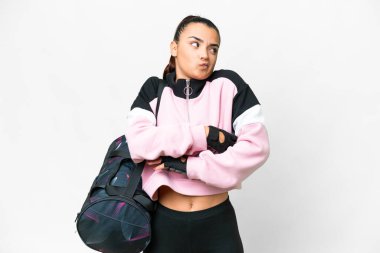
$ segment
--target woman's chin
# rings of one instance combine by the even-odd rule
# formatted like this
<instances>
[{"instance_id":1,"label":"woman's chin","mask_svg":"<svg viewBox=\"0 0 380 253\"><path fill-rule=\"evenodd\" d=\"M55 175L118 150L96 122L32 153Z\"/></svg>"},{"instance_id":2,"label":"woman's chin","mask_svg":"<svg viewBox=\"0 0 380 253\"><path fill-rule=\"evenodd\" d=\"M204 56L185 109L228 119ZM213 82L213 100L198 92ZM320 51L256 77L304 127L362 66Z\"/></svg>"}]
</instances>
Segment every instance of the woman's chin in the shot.
<instances>
[{"instance_id":1,"label":"woman's chin","mask_svg":"<svg viewBox=\"0 0 380 253\"><path fill-rule=\"evenodd\" d=\"M195 79L202 80L207 78L211 75L212 71L196 71L198 72L194 73L193 78Z\"/></svg>"}]
</instances>

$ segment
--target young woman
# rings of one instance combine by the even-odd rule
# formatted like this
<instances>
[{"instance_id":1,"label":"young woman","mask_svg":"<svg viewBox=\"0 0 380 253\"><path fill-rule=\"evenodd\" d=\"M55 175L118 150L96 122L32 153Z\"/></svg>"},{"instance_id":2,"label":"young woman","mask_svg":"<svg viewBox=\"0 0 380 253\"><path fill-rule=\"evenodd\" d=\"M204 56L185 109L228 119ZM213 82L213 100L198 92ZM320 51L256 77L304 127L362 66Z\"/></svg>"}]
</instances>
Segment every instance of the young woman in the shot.
<instances>
[{"instance_id":1,"label":"young woman","mask_svg":"<svg viewBox=\"0 0 380 253\"><path fill-rule=\"evenodd\" d=\"M126 135L132 159L136 162L147 161L142 176L144 189L152 200L157 200L157 208L152 218L152 240L144 253L243 253L243 247L234 210L229 198L228 191L241 188L241 182L263 164L269 156L269 147L267 131L264 125L261 105L248 84L235 71L222 69L214 71L220 44L220 36L218 28L208 19L197 16L189 16L180 21L170 46L171 57L163 75L166 85L162 93L157 120L154 114L157 101L157 93L159 78L154 76L148 78L143 85L128 114Z\"/></svg>"}]
</instances>

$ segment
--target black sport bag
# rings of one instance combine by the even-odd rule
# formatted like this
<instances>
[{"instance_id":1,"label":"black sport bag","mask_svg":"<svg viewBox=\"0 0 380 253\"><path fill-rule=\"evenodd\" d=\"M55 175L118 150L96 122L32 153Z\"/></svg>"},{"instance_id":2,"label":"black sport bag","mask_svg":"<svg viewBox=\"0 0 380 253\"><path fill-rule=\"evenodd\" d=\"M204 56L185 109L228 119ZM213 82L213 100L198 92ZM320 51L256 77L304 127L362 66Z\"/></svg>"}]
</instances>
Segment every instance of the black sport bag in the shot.
<instances>
[{"instance_id":1,"label":"black sport bag","mask_svg":"<svg viewBox=\"0 0 380 253\"><path fill-rule=\"evenodd\" d=\"M77 214L76 223L78 233L83 242L89 247L95 250L106 253L137 253L142 251L149 245L151 238L151 227L150 222L152 213L155 209L156 203L146 194L142 188L142 180L141 176L145 161L137 164L132 161L126 140L125 135L123 135L114 140L109 147L102 166L98 175L95 179L80 212ZM157 116L161 96L164 85L161 81L158 90L158 98L156 111Z\"/></svg>"}]
</instances>

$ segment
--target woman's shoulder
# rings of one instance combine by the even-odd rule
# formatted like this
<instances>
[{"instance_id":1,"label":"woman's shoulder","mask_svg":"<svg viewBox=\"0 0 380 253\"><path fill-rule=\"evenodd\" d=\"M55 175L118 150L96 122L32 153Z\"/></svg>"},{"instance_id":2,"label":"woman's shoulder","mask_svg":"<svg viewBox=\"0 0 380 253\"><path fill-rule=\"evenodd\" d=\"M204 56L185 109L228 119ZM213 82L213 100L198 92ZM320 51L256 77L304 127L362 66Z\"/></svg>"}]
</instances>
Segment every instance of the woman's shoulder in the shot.
<instances>
[{"instance_id":1,"label":"woman's shoulder","mask_svg":"<svg viewBox=\"0 0 380 253\"><path fill-rule=\"evenodd\" d=\"M221 69L217 70L214 70L214 71L210 77L210 81L217 80L215 79L222 78L226 78L228 79L237 86L238 90L243 88L247 86L248 85L244 80L236 71L229 69Z\"/></svg>"},{"instance_id":2,"label":"woman's shoulder","mask_svg":"<svg viewBox=\"0 0 380 253\"><path fill-rule=\"evenodd\" d=\"M147 86L157 86L159 82L160 78L156 76L149 76L145 81L142 87Z\"/></svg>"},{"instance_id":3,"label":"woman's shoulder","mask_svg":"<svg viewBox=\"0 0 380 253\"><path fill-rule=\"evenodd\" d=\"M218 75L225 75L229 76L240 75L237 72L231 69L217 69L219 70L214 70L213 74Z\"/></svg>"},{"instance_id":4,"label":"woman's shoulder","mask_svg":"<svg viewBox=\"0 0 380 253\"><path fill-rule=\"evenodd\" d=\"M159 79L157 76L149 76L144 82L140 89L138 97L139 97L145 101L151 101L156 98L158 93Z\"/></svg>"},{"instance_id":5,"label":"woman's shoulder","mask_svg":"<svg viewBox=\"0 0 380 253\"><path fill-rule=\"evenodd\" d=\"M159 84L160 78L156 76L149 76L144 82L141 88L142 90L149 91L153 91L157 90Z\"/></svg>"}]
</instances>

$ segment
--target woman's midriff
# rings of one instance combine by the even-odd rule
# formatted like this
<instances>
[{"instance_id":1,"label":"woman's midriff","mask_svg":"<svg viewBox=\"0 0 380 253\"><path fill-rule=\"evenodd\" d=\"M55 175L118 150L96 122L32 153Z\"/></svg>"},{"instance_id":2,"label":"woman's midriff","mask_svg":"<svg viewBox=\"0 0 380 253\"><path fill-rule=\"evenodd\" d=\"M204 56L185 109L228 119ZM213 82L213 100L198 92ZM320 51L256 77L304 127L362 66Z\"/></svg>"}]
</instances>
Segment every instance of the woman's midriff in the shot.
<instances>
[{"instance_id":1,"label":"woman's midriff","mask_svg":"<svg viewBox=\"0 0 380 253\"><path fill-rule=\"evenodd\" d=\"M168 208L173 209L179 211L197 211L206 209L217 205L225 201L228 197L228 192L213 195L201 196L190 196L181 194L175 191L169 187L164 185L158 189L158 199L159 203Z\"/></svg>"}]
</instances>

